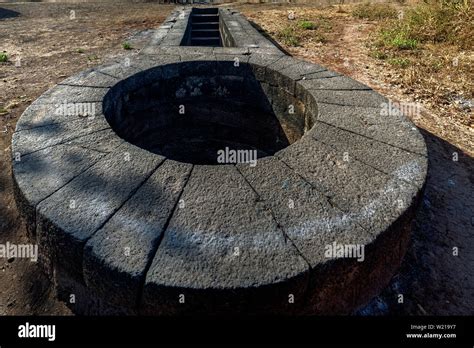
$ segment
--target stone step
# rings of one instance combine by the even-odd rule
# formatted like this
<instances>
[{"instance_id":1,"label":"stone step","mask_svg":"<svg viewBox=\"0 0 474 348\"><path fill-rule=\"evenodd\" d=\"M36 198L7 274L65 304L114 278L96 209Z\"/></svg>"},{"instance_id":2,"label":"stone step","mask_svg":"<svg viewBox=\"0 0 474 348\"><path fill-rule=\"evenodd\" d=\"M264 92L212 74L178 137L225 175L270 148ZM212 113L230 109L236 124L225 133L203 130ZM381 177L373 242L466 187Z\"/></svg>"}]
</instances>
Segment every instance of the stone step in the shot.
<instances>
[{"instance_id":1,"label":"stone step","mask_svg":"<svg viewBox=\"0 0 474 348\"><path fill-rule=\"evenodd\" d=\"M213 29L195 29L193 28L191 32L191 34L192 38L205 37L219 38L220 37L220 33L219 30Z\"/></svg>"},{"instance_id":2,"label":"stone step","mask_svg":"<svg viewBox=\"0 0 474 348\"><path fill-rule=\"evenodd\" d=\"M191 40L192 47L193 46L220 46L220 37L193 37Z\"/></svg>"},{"instance_id":3,"label":"stone step","mask_svg":"<svg viewBox=\"0 0 474 348\"><path fill-rule=\"evenodd\" d=\"M198 22L192 24L192 29L219 29L219 23L217 22Z\"/></svg>"},{"instance_id":4,"label":"stone step","mask_svg":"<svg viewBox=\"0 0 474 348\"><path fill-rule=\"evenodd\" d=\"M192 14L191 18L192 22L192 23L201 22L219 22L219 16L216 14Z\"/></svg>"},{"instance_id":5,"label":"stone step","mask_svg":"<svg viewBox=\"0 0 474 348\"><path fill-rule=\"evenodd\" d=\"M218 8L194 8L193 10L193 14L218 14Z\"/></svg>"}]
</instances>

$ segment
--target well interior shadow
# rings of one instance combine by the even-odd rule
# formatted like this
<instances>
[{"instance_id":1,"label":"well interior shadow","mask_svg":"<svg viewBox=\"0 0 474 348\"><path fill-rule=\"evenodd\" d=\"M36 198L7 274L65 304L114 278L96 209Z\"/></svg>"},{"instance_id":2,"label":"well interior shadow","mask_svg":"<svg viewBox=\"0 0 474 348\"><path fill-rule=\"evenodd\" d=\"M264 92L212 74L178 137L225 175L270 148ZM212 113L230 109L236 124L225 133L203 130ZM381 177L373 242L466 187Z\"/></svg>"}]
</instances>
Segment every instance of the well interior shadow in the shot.
<instances>
[{"instance_id":1,"label":"well interior shadow","mask_svg":"<svg viewBox=\"0 0 474 348\"><path fill-rule=\"evenodd\" d=\"M256 79L249 65L243 64L236 68L233 61L219 63L223 72L217 73L212 70L215 62L181 63L162 67L163 71L162 77L142 84L139 76L130 77L133 81L124 81L123 85L114 87L104 99L104 114L114 130L120 137L140 147L174 160L195 164L217 164L217 152L224 149L235 150L254 150L259 158L272 155L300 138L304 132L304 111L297 108L291 114L287 110L275 109L272 100L276 99L277 94L272 94L271 87L262 83ZM174 68L181 74L167 77ZM209 70L204 67L208 64ZM134 87L129 89L126 85Z\"/></svg>"}]
</instances>

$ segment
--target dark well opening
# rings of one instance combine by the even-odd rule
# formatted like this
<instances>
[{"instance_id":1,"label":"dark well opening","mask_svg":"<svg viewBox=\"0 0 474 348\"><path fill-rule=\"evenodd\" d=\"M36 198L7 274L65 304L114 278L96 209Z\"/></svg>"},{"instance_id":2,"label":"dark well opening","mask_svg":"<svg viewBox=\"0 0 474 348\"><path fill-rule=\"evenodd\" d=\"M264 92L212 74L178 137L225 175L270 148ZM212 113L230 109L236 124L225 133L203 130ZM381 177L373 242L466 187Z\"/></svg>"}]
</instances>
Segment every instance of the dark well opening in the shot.
<instances>
[{"instance_id":1,"label":"dark well opening","mask_svg":"<svg viewBox=\"0 0 474 348\"><path fill-rule=\"evenodd\" d=\"M163 66L144 71L122 81L111 89L105 97L103 105L106 118L116 133L125 140L150 151L178 161L196 164L222 164L218 157L219 150L250 150L258 158L271 155L299 139L309 127L309 121L305 120L305 108L302 102L278 86L272 86L263 81L257 81L250 65L242 63L237 66L234 61L194 61Z\"/></svg>"}]
</instances>

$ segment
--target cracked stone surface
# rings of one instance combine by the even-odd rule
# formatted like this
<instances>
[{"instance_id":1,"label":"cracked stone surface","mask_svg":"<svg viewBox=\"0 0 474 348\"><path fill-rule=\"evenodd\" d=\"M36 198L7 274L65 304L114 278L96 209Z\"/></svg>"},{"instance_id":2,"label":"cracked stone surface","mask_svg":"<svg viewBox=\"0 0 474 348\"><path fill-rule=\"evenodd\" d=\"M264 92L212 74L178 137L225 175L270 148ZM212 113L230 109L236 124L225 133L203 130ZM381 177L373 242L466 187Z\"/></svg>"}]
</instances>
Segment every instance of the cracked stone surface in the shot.
<instances>
[{"instance_id":1,"label":"cracked stone surface","mask_svg":"<svg viewBox=\"0 0 474 348\"><path fill-rule=\"evenodd\" d=\"M12 143L15 196L29 225L30 238L39 243L42 263L62 296L77 293L77 302L71 308L81 314L240 314L244 313L349 314L366 303L384 288L401 263L409 238L411 224L424 186L427 169L426 144L416 128L401 112L387 115L380 112L389 101L363 84L319 66L287 56L265 38L238 12L220 8L219 15L228 40L234 47L181 47L191 10L178 7L160 28L155 29L141 51L69 77L33 102L19 119ZM195 163L185 160L209 143L209 154L216 156L215 150L244 144L257 152L256 166L245 163ZM364 259L327 257L326 250L332 244L365 246Z\"/></svg>"}]
</instances>

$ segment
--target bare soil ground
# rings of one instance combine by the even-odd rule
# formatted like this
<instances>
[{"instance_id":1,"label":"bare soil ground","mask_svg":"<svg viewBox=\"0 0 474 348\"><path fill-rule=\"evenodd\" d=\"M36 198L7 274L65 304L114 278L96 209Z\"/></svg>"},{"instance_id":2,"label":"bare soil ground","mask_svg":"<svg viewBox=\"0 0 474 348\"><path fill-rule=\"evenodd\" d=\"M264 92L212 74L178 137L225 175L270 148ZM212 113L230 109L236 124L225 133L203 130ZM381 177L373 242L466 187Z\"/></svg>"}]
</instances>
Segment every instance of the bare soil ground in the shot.
<instances>
[{"instance_id":1,"label":"bare soil ground","mask_svg":"<svg viewBox=\"0 0 474 348\"><path fill-rule=\"evenodd\" d=\"M434 314L445 315L474 313L474 216L473 186L474 178L472 109L460 108L455 100L435 97L434 90L470 96L455 70L451 70L452 77L432 80L425 79L409 85L406 75L417 71L402 71L371 56L367 43L378 23L353 18L350 14L351 5L321 9L312 6L260 5L235 6L276 40L292 55L318 63L357 79L396 101L423 103L423 112L413 120L425 137L428 147L430 168L423 204L414 224L412 242L401 270L393 279L389 287L358 314ZM10 153L11 136L18 118L28 105L50 87L66 77L124 52L121 44L138 31L157 27L173 7L151 3L145 4L49 4L32 3L0 5L0 51L7 51L9 62L0 64L0 243L26 243L26 232L12 196ZM55 300L54 293L33 262L19 259L9 260L0 259L0 315L31 314L70 314L69 310L61 303ZM288 24L288 11L294 11L296 17L319 22L317 30L306 36L298 46L287 45L288 39L280 33ZM460 57L461 64L472 64L472 51L467 50ZM398 303L400 293L404 295L404 303ZM458 153L458 161L453 161L453 153ZM459 249L459 255L453 255L454 247ZM465 77L473 80L472 74Z\"/></svg>"}]
</instances>

